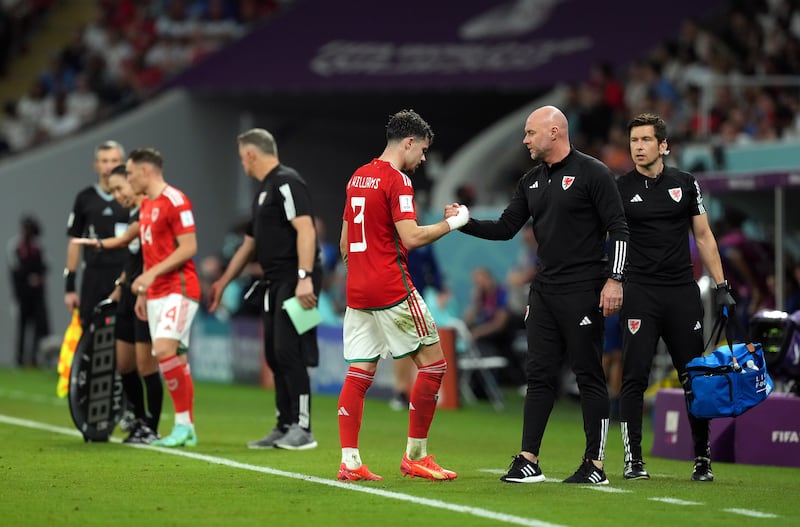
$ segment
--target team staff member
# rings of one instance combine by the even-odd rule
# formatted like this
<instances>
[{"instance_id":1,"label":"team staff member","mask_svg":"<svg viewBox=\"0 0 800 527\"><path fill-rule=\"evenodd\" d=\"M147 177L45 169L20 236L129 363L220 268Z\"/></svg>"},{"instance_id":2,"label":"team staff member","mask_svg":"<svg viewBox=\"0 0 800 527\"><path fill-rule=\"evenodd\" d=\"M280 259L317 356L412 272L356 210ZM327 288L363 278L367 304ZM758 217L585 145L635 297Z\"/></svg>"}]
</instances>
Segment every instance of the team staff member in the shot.
<instances>
[{"instance_id":1,"label":"team staff member","mask_svg":"<svg viewBox=\"0 0 800 527\"><path fill-rule=\"evenodd\" d=\"M121 376L125 395L135 418L126 443L150 443L158 438L157 433L163 399L163 388L157 359L152 353L152 345L147 322L139 319L133 311L137 296L131 292L130 285L143 270L143 261L139 236L139 211L143 195L134 193L126 177L126 166L122 164L112 169L109 179L109 188L114 199L129 211L129 223L127 231L120 237L101 239L81 238L72 241L104 249L127 247L129 254L121 275L115 282L115 287L109 298L117 303L117 315L114 329L116 342L116 367ZM145 391L147 404L145 407Z\"/></svg>"},{"instance_id":2,"label":"team staff member","mask_svg":"<svg viewBox=\"0 0 800 527\"><path fill-rule=\"evenodd\" d=\"M356 170L348 182L339 249L348 268L346 287L347 306L344 318L344 357L349 366L339 397L338 416L342 458L337 479L345 481L382 480L362 463L358 443L366 391L372 384L380 356L398 359L410 356L419 370L410 393L407 447L399 468L402 474L436 481L456 479L457 474L438 465L427 451L428 434L434 416L438 391L447 368L434 321L422 297L411 280L408 268L408 251L432 243L451 231L464 225L469 217L467 208L462 206L453 217L433 225L418 226L412 182L410 176L423 161L434 135L428 123L413 110L402 110L391 117L386 127L387 144L381 156Z\"/></svg>"},{"instance_id":3,"label":"team staff member","mask_svg":"<svg viewBox=\"0 0 800 527\"><path fill-rule=\"evenodd\" d=\"M191 203L183 193L166 182L163 175L163 161L161 153L151 147L132 151L126 164L127 178L134 192L146 195L140 206L139 230L144 266L143 272L131 282L131 291L138 295L134 309L139 320L147 320L153 341L153 353L157 358L174 407L174 426L171 434L150 444L167 447L196 446L197 442L193 412L194 387L186 354L188 350L192 322L199 306L200 286L192 259L197 251L196 229Z\"/></svg>"},{"instance_id":4,"label":"team staff member","mask_svg":"<svg viewBox=\"0 0 800 527\"><path fill-rule=\"evenodd\" d=\"M602 362L604 318L618 311L622 301L622 280L627 248L628 232L621 201L611 171L601 162L572 148L569 141L567 118L554 106L544 106L532 112L526 121L524 141L533 160L540 162L520 179L509 204L496 221L470 220L461 232L486 239L505 240L512 238L532 217L535 237L538 241L538 268L529 297L529 315L526 320L528 354L526 366L527 392L525 401L521 453L514 458L502 481L520 483L540 482L545 479L539 465L539 452L546 424L554 404L562 359L566 353L579 386L587 446L579 469L564 483L608 484L603 465L609 418L609 400ZM454 206L448 206L445 215L454 214ZM610 238L607 258L605 246L607 233Z\"/></svg>"},{"instance_id":5,"label":"team staff member","mask_svg":"<svg viewBox=\"0 0 800 527\"><path fill-rule=\"evenodd\" d=\"M282 304L285 300L296 296L304 309L315 307L321 285L322 271L311 200L306 183L294 169L280 163L276 143L272 135L264 129L251 129L238 137L240 159L245 173L261 183L252 205L252 219L241 245L233 257L222 277L211 286L209 310L213 312L218 306L222 293L229 282L238 276L254 255L264 271L264 282L267 288L263 300L264 310L263 314L265 357L274 375L277 416L277 424L264 438L247 443L249 448L280 448L292 450L307 450L318 446L311 429L311 390L307 367L318 365L318 353L315 328L299 335Z\"/></svg>"},{"instance_id":6,"label":"team staff member","mask_svg":"<svg viewBox=\"0 0 800 527\"><path fill-rule=\"evenodd\" d=\"M123 163L124 149L120 144L114 141L106 141L95 149L94 169L98 175L98 182L78 193L68 220L67 234L71 239L87 237L92 238L110 238L124 233L128 223L128 211L113 199L109 191L108 179L112 169ZM81 258L81 248L79 244L69 243L67 248L66 265L64 270L66 291L64 301L69 311L79 307L81 321L84 327L89 323L93 309L101 301L107 298L114 286L114 280L119 276L127 256L124 248L103 250L87 247L83 250L84 267L81 280L80 295L76 292L76 274Z\"/></svg>"},{"instance_id":7,"label":"team staff member","mask_svg":"<svg viewBox=\"0 0 800 527\"><path fill-rule=\"evenodd\" d=\"M650 479L641 455L643 396L648 384L652 361L659 338L664 339L675 367L683 380L686 363L703 353L703 309L699 289L694 279L690 250L689 233L693 233L701 260L716 284L716 305L732 308L735 304L724 277L716 241L711 231L699 186L692 175L664 164L663 157L668 149L666 124L659 116L645 113L634 118L628 125L631 155L635 164L635 169L619 178L618 185L630 230L631 248L625 288L625 302L621 314L623 330L623 375L620 402L620 416L625 465L623 474L626 479ZM692 481L713 481L710 459L709 420L696 418L688 414L695 454Z\"/></svg>"}]
</instances>

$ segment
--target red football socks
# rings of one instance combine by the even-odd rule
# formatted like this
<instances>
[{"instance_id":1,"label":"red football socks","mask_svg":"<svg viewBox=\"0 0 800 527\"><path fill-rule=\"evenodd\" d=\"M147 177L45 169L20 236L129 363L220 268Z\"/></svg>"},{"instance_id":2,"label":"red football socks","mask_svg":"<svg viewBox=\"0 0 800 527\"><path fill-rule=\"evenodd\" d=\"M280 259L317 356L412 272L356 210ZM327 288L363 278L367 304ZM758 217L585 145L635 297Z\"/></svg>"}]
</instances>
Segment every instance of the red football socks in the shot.
<instances>
[{"instance_id":1,"label":"red football socks","mask_svg":"<svg viewBox=\"0 0 800 527\"><path fill-rule=\"evenodd\" d=\"M446 361L443 359L426 366L419 368L417 377L411 392L409 418L409 431L408 438L427 439L430 426L435 412L439 390L447 367Z\"/></svg>"},{"instance_id":2,"label":"red football socks","mask_svg":"<svg viewBox=\"0 0 800 527\"><path fill-rule=\"evenodd\" d=\"M189 372L189 368L188 364L183 364L176 355L160 361L159 364L168 390L174 406L174 410L176 414L184 412L188 412L191 417L193 406L193 397L194 391L192 378Z\"/></svg>"},{"instance_id":3,"label":"red football socks","mask_svg":"<svg viewBox=\"0 0 800 527\"><path fill-rule=\"evenodd\" d=\"M369 372L351 366L348 370L340 394L338 405L338 417L341 448L358 448L358 440L362 419L365 395L374 378L374 372Z\"/></svg>"}]
</instances>

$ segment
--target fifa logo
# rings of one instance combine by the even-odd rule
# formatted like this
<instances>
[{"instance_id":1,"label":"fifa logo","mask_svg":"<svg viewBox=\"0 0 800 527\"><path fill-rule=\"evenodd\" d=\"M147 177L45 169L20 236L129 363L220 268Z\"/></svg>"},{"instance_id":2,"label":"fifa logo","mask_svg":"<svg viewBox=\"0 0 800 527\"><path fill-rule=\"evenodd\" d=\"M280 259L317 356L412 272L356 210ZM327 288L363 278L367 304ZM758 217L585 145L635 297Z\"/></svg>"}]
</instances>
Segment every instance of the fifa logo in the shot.
<instances>
[{"instance_id":1,"label":"fifa logo","mask_svg":"<svg viewBox=\"0 0 800 527\"><path fill-rule=\"evenodd\" d=\"M800 435L797 431L791 430L772 430L772 443L800 443Z\"/></svg>"}]
</instances>

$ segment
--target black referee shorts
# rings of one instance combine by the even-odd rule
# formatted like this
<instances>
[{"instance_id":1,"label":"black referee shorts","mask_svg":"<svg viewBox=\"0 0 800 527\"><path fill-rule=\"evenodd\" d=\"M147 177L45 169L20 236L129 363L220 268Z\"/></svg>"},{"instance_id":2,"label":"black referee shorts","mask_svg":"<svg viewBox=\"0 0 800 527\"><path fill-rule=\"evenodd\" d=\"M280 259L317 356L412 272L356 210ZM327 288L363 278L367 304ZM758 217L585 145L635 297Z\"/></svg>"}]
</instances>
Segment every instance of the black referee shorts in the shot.
<instances>
[{"instance_id":1,"label":"black referee shorts","mask_svg":"<svg viewBox=\"0 0 800 527\"><path fill-rule=\"evenodd\" d=\"M115 328L115 338L128 343L151 343L151 338L148 323L139 319L135 313L135 309L136 295L133 294L127 284L122 289L121 297L118 304Z\"/></svg>"}]
</instances>

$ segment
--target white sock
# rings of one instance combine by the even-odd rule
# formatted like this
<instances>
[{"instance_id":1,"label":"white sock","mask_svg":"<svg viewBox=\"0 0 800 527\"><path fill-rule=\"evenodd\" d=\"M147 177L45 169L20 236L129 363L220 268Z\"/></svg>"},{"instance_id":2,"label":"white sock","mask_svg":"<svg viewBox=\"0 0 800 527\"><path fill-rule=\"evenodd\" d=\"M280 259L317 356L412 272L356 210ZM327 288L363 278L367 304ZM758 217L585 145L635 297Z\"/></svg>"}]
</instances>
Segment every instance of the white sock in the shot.
<instances>
[{"instance_id":1,"label":"white sock","mask_svg":"<svg viewBox=\"0 0 800 527\"><path fill-rule=\"evenodd\" d=\"M183 412L179 412L175 414L174 420L176 425L181 425L194 426L191 419L191 415L189 411L185 411Z\"/></svg>"},{"instance_id":2,"label":"white sock","mask_svg":"<svg viewBox=\"0 0 800 527\"><path fill-rule=\"evenodd\" d=\"M414 438L408 437L406 452L408 458L412 460L418 460L427 456L427 438Z\"/></svg>"},{"instance_id":3,"label":"white sock","mask_svg":"<svg viewBox=\"0 0 800 527\"><path fill-rule=\"evenodd\" d=\"M362 461L360 457L359 448L342 448L342 461L348 469L353 470L358 469L362 465Z\"/></svg>"}]
</instances>

